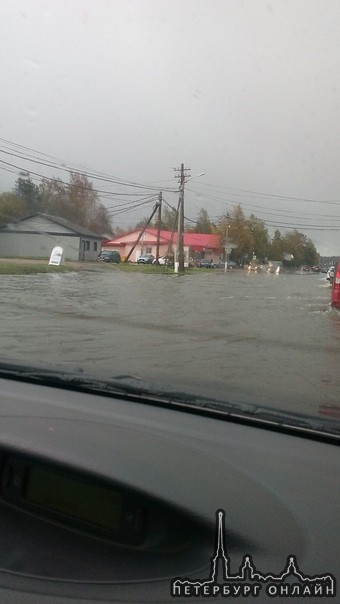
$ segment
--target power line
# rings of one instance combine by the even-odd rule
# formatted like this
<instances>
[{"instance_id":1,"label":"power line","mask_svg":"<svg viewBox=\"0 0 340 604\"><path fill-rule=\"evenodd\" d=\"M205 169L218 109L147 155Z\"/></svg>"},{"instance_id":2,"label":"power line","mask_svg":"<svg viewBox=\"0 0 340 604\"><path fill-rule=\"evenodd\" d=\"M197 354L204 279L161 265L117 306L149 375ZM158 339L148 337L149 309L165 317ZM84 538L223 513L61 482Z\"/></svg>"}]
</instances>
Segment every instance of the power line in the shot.
<instances>
[{"instance_id":1,"label":"power line","mask_svg":"<svg viewBox=\"0 0 340 604\"><path fill-rule=\"evenodd\" d=\"M72 183L68 183L59 178L57 179L54 177L49 177L37 172L33 171L29 171L24 168L3 160L0 160L0 163L8 166L13 167L23 173L27 173L46 180L52 182L56 181L68 187L72 187ZM108 198L116 195L125 196L134 196L138 197L146 195L144 193L132 193L112 192L94 188L92 186L88 189L98 194L105 194ZM75 173L81 176L87 176L87 175L80 173Z\"/></svg>"},{"instance_id":2,"label":"power line","mask_svg":"<svg viewBox=\"0 0 340 604\"><path fill-rule=\"evenodd\" d=\"M216 185L209 183L204 182L202 186L208 186L216 188L227 189L230 191L234 191L237 193L235 194L244 193L258 195L265 197L296 201L303 201L312 203L331 204L340 205L340 200L318 200L311 198L307 198L292 196L288 196L277 194L266 193L244 189L240 189L234 188L224 185Z\"/></svg>"},{"instance_id":3,"label":"power line","mask_svg":"<svg viewBox=\"0 0 340 604\"><path fill-rule=\"evenodd\" d=\"M134 204L133 206L125 207L109 210L108 211L111 217L116 216L125 213L130 212L138 208L139 207L149 204L154 201L157 197L155 195L154 197L142 202Z\"/></svg>"},{"instance_id":4,"label":"power line","mask_svg":"<svg viewBox=\"0 0 340 604\"><path fill-rule=\"evenodd\" d=\"M24 147L16 143L0 138L0 140L15 147L17 147L32 151L39 155L28 156L21 153L15 153L13 149L7 150L0 149L1 152L10 155L14 156L29 162L35 163L63 171L85 175L93 179L129 187L150 190L159 190L159 186L156 186L129 181L90 169L79 167L73 167L61 160L28 147ZM40 155L53 160L53 163L44 161L38 156ZM177 192L177 189L166 187L163 188L170 192Z\"/></svg>"},{"instance_id":5,"label":"power line","mask_svg":"<svg viewBox=\"0 0 340 604\"><path fill-rule=\"evenodd\" d=\"M210 199L219 203L225 206L235 205L235 200L227 199L221 199L215 196L205 194L205 199ZM253 205L246 202L242 200L241 205L249 208L257 212L258 208L263 209L267 212L264 213L269 213L266 206L257 205ZM280 215L284 214L293 215L297 213L293 210L280 209L277 213L273 212L273 215ZM194 189L189 187L186 189L196 194L199 192ZM319 216L324 216L324 214L319 214L313 213L312 215L316 217ZM332 216L329 217L332 218Z\"/></svg>"}]
</instances>

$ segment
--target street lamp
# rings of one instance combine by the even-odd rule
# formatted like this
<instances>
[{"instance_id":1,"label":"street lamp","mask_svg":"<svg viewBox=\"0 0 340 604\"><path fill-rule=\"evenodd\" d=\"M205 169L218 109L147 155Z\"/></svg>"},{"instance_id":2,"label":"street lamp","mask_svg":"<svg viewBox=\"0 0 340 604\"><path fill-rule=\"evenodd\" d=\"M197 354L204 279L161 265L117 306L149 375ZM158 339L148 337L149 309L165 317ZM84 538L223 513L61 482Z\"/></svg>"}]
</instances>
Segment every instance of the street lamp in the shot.
<instances>
[{"instance_id":1,"label":"street lamp","mask_svg":"<svg viewBox=\"0 0 340 604\"><path fill-rule=\"evenodd\" d=\"M205 171L199 174L186 179L184 172L184 167L182 163L181 182L179 188L178 218L178 232L176 254L176 259L174 263L174 272L177 273L179 272L184 273L184 247L183 243L184 221L184 186L186 182L205 175Z\"/></svg>"},{"instance_id":2,"label":"street lamp","mask_svg":"<svg viewBox=\"0 0 340 604\"><path fill-rule=\"evenodd\" d=\"M300 247L305 248L308 246L307 245L306 241L301 241L296 245L295 245L293 249L292 248L291 253L284 253L283 255L283 259L284 261L293 263L294 260L296 260L296 256L295 258L293 251L294 252Z\"/></svg>"},{"instance_id":3,"label":"street lamp","mask_svg":"<svg viewBox=\"0 0 340 604\"><path fill-rule=\"evenodd\" d=\"M225 263L225 272L227 272L229 261L229 256L232 250L237 248L238 247L237 244L231 243L227 243L227 247L225 244L225 252L226 256Z\"/></svg>"}]
</instances>

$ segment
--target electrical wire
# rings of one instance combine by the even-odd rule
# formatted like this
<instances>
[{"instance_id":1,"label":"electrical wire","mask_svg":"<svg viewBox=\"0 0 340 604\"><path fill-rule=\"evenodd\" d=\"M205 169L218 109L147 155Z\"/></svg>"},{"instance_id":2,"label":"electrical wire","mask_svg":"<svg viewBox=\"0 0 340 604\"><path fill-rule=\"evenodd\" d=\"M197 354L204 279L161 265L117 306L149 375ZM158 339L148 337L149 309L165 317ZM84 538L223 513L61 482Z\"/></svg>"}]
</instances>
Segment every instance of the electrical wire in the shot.
<instances>
[{"instance_id":1,"label":"electrical wire","mask_svg":"<svg viewBox=\"0 0 340 604\"><path fill-rule=\"evenodd\" d=\"M211 183L207 183L204 181L202 186L207 186L217 188L226 189L230 191L235 191L235 194L244 194L244 193L256 195L263 197L278 198L276 199L284 200L301 201L313 203L330 204L340 205L340 200L318 200L311 198L306 198L294 196L288 196L277 194L266 193L244 189L237 188L233 188L229 186L223 185L216 185Z\"/></svg>"},{"instance_id":2,"label":"electrical wire","mask_svg":"<svg viewBox=\"0 0 340 604\"><path fill-rule=\"evenodd\" d=\"M0 138L0 140L15 147L26 149L38 154L38 155L24 155L21 153L15 153L13 149L0 149L0 152L9 155L17 157L26 161L31 162L71 173L81 174L93 179L123 186L128 186L132 188L136 188L150 190L159 190L159 188L152 185L137 183L133 181L128 181L110 175L86 168L76 167L72 167L65 162L52 156L39 152L28 147L24 147L16 143ZM179 189L164 187L164 190L171 192L177 192ZM53 163L42 160L39 155L46 157L53 160Z\"/></svg>"}]
</instances>

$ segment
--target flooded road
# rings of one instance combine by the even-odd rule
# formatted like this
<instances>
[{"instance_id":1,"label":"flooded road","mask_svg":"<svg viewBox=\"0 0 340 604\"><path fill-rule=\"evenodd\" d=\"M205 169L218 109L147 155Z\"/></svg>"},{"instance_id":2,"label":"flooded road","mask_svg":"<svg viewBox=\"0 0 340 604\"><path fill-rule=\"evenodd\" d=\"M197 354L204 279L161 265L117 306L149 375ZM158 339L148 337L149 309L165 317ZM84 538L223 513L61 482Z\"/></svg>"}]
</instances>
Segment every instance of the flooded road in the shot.
<instances>
[{"instance_id":1,"label":"flooded road","mask_svg":"<svg viewBox=\"0 0 340 604\"><path fill-rule=\"evenodd\" d=\"M16 276L1 276L1 321L0 338L2 359L61 366L71 370L81 368L86 372L104 377L132 376L138 385L140 380L163 383L174 389L202 394L225 400L237 400L316 415L321 407L340 406L340 313L330 308L330 287L324 275L274 275L247 273L243 271L213 271L187 276L141 274L112 271Z\"/></svg>"}]
</instances>

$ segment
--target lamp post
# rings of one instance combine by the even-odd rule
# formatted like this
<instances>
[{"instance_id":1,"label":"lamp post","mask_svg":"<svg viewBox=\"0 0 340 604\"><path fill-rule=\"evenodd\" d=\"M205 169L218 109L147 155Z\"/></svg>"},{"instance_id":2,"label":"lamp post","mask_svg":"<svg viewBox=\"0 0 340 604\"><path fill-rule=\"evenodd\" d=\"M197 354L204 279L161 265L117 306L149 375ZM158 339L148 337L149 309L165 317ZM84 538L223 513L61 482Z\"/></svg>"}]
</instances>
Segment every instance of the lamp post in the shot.
<instances>
[{"instance_id":1,"label":"lamp post","mask_svg":"<svg viewBox=\"0 0 340 604\"><path fill-rule=\"evenodd\" d=\"M186 182L205 175L205 171L199 174L189 178L185 178L184 170L184 166L182 163L181 168L181 180L179 190L178 217L178 233L177 240L176 257L174 265L174 273L184 273L184 245L183 241L184 225L184 186Z\"/></svg>"},{"instance_id":2,"label":"lamp post","mask_svg":"<svg viewBox=\"0 0 340 604\"><path fill-rule=\"evenodd\" d=\"M291 253L287 253L287 252L283 254L283 260L296 266L296 256L294 256L295 251L300 247L305 248L307 247L307 242L305 241L301 241L295 245L291 251Z\"/></svg>"}]
</instances>

